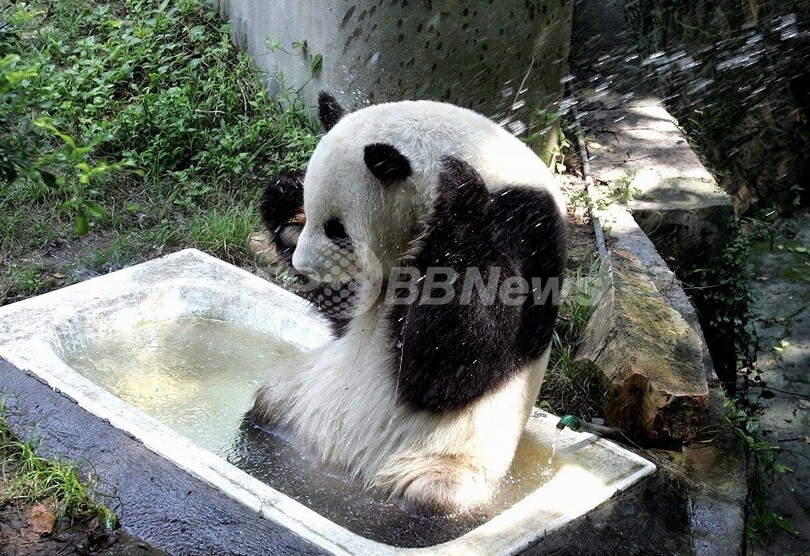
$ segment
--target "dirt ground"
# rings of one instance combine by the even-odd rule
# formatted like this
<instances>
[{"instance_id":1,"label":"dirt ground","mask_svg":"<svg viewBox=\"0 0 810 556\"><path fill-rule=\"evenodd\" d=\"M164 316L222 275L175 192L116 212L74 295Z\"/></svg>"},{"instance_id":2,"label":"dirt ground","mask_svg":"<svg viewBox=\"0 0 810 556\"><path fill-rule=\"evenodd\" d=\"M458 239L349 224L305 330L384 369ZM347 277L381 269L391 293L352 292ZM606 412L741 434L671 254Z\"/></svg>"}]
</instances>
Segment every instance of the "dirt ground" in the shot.
<instances>
[{"instance_id":1,"label":"dirt ground","mask_svg":"<svg viewBox=\"0 0 810 556\"><path fill-rule=\"evenodd\" d=\"M159 556L166 554L150 547L145 543L126 534L119 530L106 531L96 517L72 523L63 523L55 520L53 507L46 502L34 504L7 499L8 488L14 478L13 469L5 465L0 471L0 553L4 556L81 556L89 555L110 556Z\"/></svg>"},{"instance_id":2,"label":"dirt ground","mask_svg":"<svg viewBox=\"0 0 810 556\"><path fill-rule=\"evenodd\" d=\"M119 531L108 534L100 527L96 518L64 527L56 526L52 533L40 533L35 514L30 506L19 506L7 502L0 509L0 553L6 556L52 556L93 555L121 556L152 555L164 554Z\"/></svg>"}]
</instances>

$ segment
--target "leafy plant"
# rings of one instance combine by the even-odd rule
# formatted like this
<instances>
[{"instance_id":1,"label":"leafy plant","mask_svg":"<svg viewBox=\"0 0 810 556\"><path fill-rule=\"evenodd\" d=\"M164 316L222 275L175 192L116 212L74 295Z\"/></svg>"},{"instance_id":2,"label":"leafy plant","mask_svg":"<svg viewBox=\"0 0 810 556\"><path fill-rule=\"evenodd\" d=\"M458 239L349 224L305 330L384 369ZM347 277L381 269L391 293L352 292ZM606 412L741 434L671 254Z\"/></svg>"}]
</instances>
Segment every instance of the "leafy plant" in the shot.
<instances>
[{"instance_id":1,"label":"leafy plant","mask_svg":"<svg viewBox=\"0 0 810 556\"><path fill-rule=\"evenodd\" d=\"M265 43L269 52L279 51L291 56L299 56L305 61L309 63L311 77L295 91L297 95L311 80L319 75L323 66L323 55L319 53L313 55L310 50L307 40L296 41L292 43L292 52L286 50L281 42L271 37L265 37ZM279 76L279 81L283 84L283 76Z\"/></svg>"},{"instance_id":2,"label":"leafy plant","mask_svg":"<svg viewBox=\"0 0 810 556\"><path fill-rule=\"evenodd\" d=\"M735 435L741 439L745 452L748 482L745 511L746 515L746 538L749 545L757 544L764 546L776 530L780 529L792 534L797 534L796 530L785 518L770 507L768 496L768 485L773 481L774 475L793 472L793 470L777 461L780 447L765 440L757 435L759 422L755 415L729 397L724 403L725 417Z\"/></svg>"},{"instance_id":3,"label":"leafy plant","mask_svg":"<svg viewBox=\"0 0 810 556\"><path fill-rule=\"evenodd\" d=\"M121 161L110 164L104 161L93 161L91 156L95 149L93 145L79 146L72 137L59 131L48 119L43 118L34 120L33 124L48 131L63 141L61 146L41 155L38 161L31 166L40 174L43 181L52 189L64 187L69 180L72 190L69 198L57 207L58 212L70 212L75 216L75 232L81 236L88 232L90 219L103 220L106 216L106 210L89 198L99 195L97 191L91 188L91 184L100 177L107 174L121 171L134 165L130 160ZM58 177L43 168L57 168L61 171ZM136 169L132 171L139 175L144 175L141 170Z\"/></svg>"},{"instance_id":4,"label":"leafy plant","mask_svg":"<svg viewBox=\"0 0 810 556\"><path fill-rule=\"evenodd\" d=\"M541 157L547 163L552 171L559 174L565 173L567 169L565 162L566 157L572 145L566 136L563 129L560 125L561 116L558 112L545 109L534 109L533 114L533 120L532 127L535 131L521 138L524 143L531 145L539 145L546 143ZM554 134L547 140L543 140L553 132Z\"/></svg>"},{"instance_id":5,"label":"leafy plant","mask_svg":"<svg viewBox=\"0 0 810 556\"><path fill-rule=\"evenodd\" d=\"M574 357L582 341L584 332L594 305L605 288L606 275L601 257L596 256L587 260L567 279L569 286L561 306L557 325L553 334L548 370L540 396L539 403L551 411L559 414L572 413L587 419L602 414L602 384L588 373L574 364Z\"/></svg>"},{"instance_id":6,"label":"leafy plant","mask_svg":"<svg viewBox=\"0 0 810 556\"><path fill-rule=\"evenodd\" d=\"M32 155L30 146L20 137L10 132L20 114L24 109L24 103L19 96L19 88L24 81L36 75L36 69L21 67L21 57L15 53L11 52L6 42L12 34L8 31L4 31L0 36L4 42L0 42L0 46L7 45L4 49L5 53L0 52L0 109L0 164L0 187L15 180L19 174L27 171L30 164L29 159Z\"/></svg>"},{"instance_id":7,"label":"leafy plant","mask_svg":"<svg viewBox=\"0 0 810 556\"><path fill-rule=\"evenodd\" d=\"M559 174L563 174L567 169L565 162L566 152L571 147L571 143L566 137L562 128L559 132L558 139L553 145L551 153L551 168Z\"/></svg>"},{"instance_id":8,"label":"leafy plant","mask_svg":"<svg viewBox=\"0 0 810 556\"><path fill-rule=\"evenodd\" d=\"M789 522L769 505L768 488L775 475L793 471L778 462L780 447L760 437L758 413L761 409L757 397L751 395L751 388L761 389L762 381L756 359L758 345L752 324L755 319L752 309L753 303L746 266L749 260L750 237L742 233L740 221L734 221L732 228L732 238L709 267L681 269L681 277L686 289L701 315L701 324L709 345L716 368L731 396L725 400L725 417L733 432L741 441L745 450L748 486L746 500L746 543L764 545L778 528L795 534ZM760 222L750 227L773 242L774 237L772 228ZM787 346L780 344L777 348L782 349Z\"/></svg>"},{"instance_id":9,"label":"leafy plant","mask_svg":"<svg viewBox=\"0 0 810 556\"><path fill-rule=\"evenodd\" d=\"M701 324L719 376L731 392L735 390L738 368L754 368L756 348L751 326L754 318L751 312L752 300L746 269L750 241L741 231L741 222L737 220L730 224L731 238L721 252L714 257L710 265L704 266L705 257L699 263L680 269L679 273L685 290L696 307L701 318Z\"/></svg>"},{"instance_id":10,"label":"leafy plant","mask_svg":"<svg viewBox=\"0 0 810 556\"><path fill-rule=\"evenodd\" d=\"M585 211L589 211L596 207L596 204L588 192L588 191L583 189L573 195L569 198L569 202L572 207L576 208L581 206Z\"/></svg>"},{"instance_id":11,"label":"leafy plant","mask_svg":"<svg viewBox=\"0 0 810 556\"><path fill-rule=\"evenodd\" d=\"M633 198L642 192L637 188L631 187L632 181L628 176L623 175L609 184L609 194L610 198L622 205L627 205Z\"/></svg>"},{"instance_id":12,"label":"leafy plant","mask_svg":"<svg viewBox=\"0 0 810 556\"><path fill-rule=\"evenodd\" d=\"M302 168L318 140L317 125L289 90L273 98L251 59L231 44L229 27L210 4L201 0L162 1L122 0L99 4L90 0L55 2L35 0L0 6L0 52L0 116L0 213L0 261L17 266L16 277L37 260L32 251L56 249L86 232L99 256L76 248L77 265L103 270L194 244L241 264L250 264L245 228L258 225L254 206L265 182L282 172ZM13 292L13 300L27 292L9 271L0 274L0 291ZM307 55L313 72L319 71L323 60L302 43L298 48ZM55 273L73 275L73 269L64 267ZM37 294L50 284L41 281ZM36 268L36 273L56 271Z\"/></svg>"}]
</instances>

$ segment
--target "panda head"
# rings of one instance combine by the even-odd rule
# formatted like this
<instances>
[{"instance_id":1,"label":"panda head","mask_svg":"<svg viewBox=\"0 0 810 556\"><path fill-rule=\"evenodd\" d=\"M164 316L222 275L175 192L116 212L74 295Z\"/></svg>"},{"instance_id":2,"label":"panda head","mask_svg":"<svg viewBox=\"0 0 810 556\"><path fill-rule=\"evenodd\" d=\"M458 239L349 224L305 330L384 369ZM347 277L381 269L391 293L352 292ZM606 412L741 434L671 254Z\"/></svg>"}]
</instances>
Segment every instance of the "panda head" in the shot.
<instances>
[{"instance_id":1,"label":"panda head","mask_svg":"<svg viewBox=\"0 0 810 556\"><path fill-rule=\"evenodd\" d=\"M317 146L309 163L304 180L304 208L306 222L297 241L292 263L297 270L322 282L344 282L363 274L384 276L397 261L417 232L419 223L425 216L429 206L430 186L419 166L414 167L407 135L397 131L408 129L393 122L379 121L372 107L347 114L330 94L321 93L319 100L319 119L327 132Z\"/></svg>"}]
</instances>

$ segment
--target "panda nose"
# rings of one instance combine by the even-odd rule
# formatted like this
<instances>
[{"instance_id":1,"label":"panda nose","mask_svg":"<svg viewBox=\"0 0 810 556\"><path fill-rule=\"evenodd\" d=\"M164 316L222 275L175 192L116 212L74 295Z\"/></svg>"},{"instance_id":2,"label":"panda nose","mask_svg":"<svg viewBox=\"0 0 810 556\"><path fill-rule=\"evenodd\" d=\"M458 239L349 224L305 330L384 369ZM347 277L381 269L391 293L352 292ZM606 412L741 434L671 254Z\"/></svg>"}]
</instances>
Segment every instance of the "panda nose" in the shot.
<instances>
[{"instance_id":1,"label":"panda nose","mask_svg":"<svg viewBox=\"0 0 810 556\"><path fill-rule=\"evenodd\" d=\"M297 238L297 244L293 253L292 262L293 267L300 273L308 276L312 276L317 273L318 264L313 259L313 253L317 251L314 247L317 243L310 233L306 230L306 225L304 229Z\"/></svg>"},{"instance_id":2,"label":"panda nose","mask_svg":"<svg viewBox=\"0 0 810 556\"><path fill-rule=\"evenodd\" d=\"M302 254L302 250L299 245L296 249L293 254L292 261L292 265L296 271L300 273L308 276L314 274L314 269Z\"/></svg>"}]
</instances>

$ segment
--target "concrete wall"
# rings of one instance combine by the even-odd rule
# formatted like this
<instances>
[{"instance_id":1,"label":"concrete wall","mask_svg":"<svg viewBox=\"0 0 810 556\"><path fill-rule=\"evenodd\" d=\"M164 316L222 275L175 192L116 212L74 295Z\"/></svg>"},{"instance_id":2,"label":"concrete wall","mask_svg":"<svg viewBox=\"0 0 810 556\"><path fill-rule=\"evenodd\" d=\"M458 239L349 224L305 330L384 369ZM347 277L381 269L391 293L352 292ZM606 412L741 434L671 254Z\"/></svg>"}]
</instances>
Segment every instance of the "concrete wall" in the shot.
<instances>
[{"instance_id":1,"label":"concrete wall","mask_svg":"<svg viewBox=\"0 0 810 556\"><path fill-rule=\"evenodd\" d=\"M280 84L296 92L311 106L320 90L330 90L348 110L373 103L410 99L442 100L471 108L507 125L515 133L528 134L548 127L548 117L536 114L536 109L556 113L563 94L562 78L566 75L572 16L573 0L441 0L276 0L220 0L223 16L233 23L235 39L274 77L269 86L278 93ZM320 54L323 63L313 72L312 65ZM277 48L268 48L268 38Z\"/></svg>"}]
</instances>

